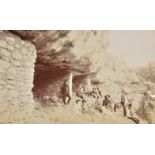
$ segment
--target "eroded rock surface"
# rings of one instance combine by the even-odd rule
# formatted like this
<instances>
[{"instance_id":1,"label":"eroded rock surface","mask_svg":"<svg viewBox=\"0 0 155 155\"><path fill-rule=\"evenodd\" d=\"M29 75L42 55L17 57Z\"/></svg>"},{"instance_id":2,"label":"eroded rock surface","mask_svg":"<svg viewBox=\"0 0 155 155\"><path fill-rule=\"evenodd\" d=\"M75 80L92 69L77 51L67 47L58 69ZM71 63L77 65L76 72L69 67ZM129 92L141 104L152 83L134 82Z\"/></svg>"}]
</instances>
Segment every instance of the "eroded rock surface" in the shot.
<instances>
[{"instance_id":1,"label":"eroded rock surface","mask_svg":"<svg viewBox=\"0 0 155 155\"><path fill-rule=\"evenodd\" d=\"M0 34L0 107L1 105L0 111L3 112L7 106L11 105L12 104L21 104L24 106L30 105L30 107L34 104L32 92L34 71L34 66L36 59L36 49L34 45L30 42L21 40L20 38L11 34L10 33L1 31Z\"/></svg>"}]
</instances>

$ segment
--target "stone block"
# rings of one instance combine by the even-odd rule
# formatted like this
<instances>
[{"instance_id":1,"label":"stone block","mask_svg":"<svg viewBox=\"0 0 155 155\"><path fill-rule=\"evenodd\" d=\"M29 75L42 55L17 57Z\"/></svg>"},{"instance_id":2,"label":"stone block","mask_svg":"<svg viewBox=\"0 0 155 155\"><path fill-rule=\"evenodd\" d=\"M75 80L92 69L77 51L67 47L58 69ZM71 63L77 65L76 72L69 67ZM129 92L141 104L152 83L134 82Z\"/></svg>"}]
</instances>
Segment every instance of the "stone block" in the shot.
<instances>
[{"instance_id":1,"label":"stone block","mask_svg":"<svg viewBox=\"0 0 155 155\"><path fill-rule=\"evenodd\" d=\"M26 47L27 44L26 41L20 40L20 44L24 47Z\"/></svg>"},{"instance_id":2,"label":"stone block","mask_svg":"<svg viewBox=\"0 0 155 155\"><path fill-rule=\"evenodd\" d=\"M5 71L3 74L3 71L2 73L0 69L0 81L3 81L4 86L5 85L7 81L7 75Z\"/></svg>"},{"instance_id":3,"label":"stone block","mask_svg":"<svg viewBox=\"0 0 155 155\"><path fill-rule=\"evenodd\" d=\"M7 50L3 48L1 48L0 51L0 58L5 60L9 60L11 56L11 53Z\"/></svg>"},{"instance_id":4,"label":"stone block","mask_svg":"<svg viewBox=\"0 0 155 155\"><path fill-rule=\"evenodd\" d=\"M15 37L14 37L9 36L5 38L7 42L8 40L9 44L11 42L15 43L16 40Z\"/></svg>"},{"instance_id":5,"label":"stone block","mask_svg":"<svg viewBox=\"0 0 155 155\"><path fill-rule=\"evenodd\" d=\"M15 90L9 90L8 93L8 98L18 98L18 92Z\"/></svg>"},{"instance_id":6,"label":"stone block","mask_svg":"<svg viewBox=\"0 0 155 155\"><path fill-rule=\"evenodd\" d=\"M14 46L16 46L14 47L18 49L16 50L22 49L21 44L20 46L17 42Z\"/></svg>"},{"instance_id":7,"label":"stone block","mask_svg":"<svg viewBox=\"0 0 155 155\"><path fill-rule=\"evenodd\" d=\"M25 67L29 67L28 68L30 67L30 69L33 65L30 61L26 61L25 63Z\"/></svg>"},{"instance_id":8,"label":"stone block","mask_svg":"<svg viewBox=\"0 0 155 155\"><path fill-rule=\"evenodd\" d=\"M7 42L4 40L0 40L0 47L7 48Z\"/></svg>"},{"instance_id":9,"label":"stone block","mask_svg":"<svg viewBox=\"0 0 155 155\"><path fill-rule=\"evenodd\" d=\"M0 85L4 85L6 82L0 78ZM1 76L0 75L0 77L1 77Z\"/></svg>"},{"instance_id":10,"label":"stone block","mask_svg":"<svg viewBox=\"0 0 155 155\"><path fill-rule=\"evenodd\" d=\"M14 52L12 55L13 59L18 60L20 61L22 58L22 54L18 51Z\"/></svg>"},{"instance_id":11,"label":"stone block","mask_svg":"<svg viewBox=\"0 0 155 155\"><path fill-rule=\"evenodd\" d=\"M0 79L5 79L6 77L6 68L5 68L1 66L0 67ZM5 78L1 78L4 77L5 76Z\"/></svg>"},{"instance_id":12,"label":"stone block","mask_svg":"<svg viewBox=\"0 0 155 155\"><path fill-rule=\"evenodd\" d=\"M30 107L27 109L31 109L31 106L32 108L34 103L33 98L32 91L33 84L34 64L36 56L36 51L33 44L32 46L31 43L24 41L17 37L12 35L10 35L7 33L3 33L3 40L0 41L0 91L1 89L0 96L0 103L4 102L5 103L9 103L20 104L21 102L28 107Z\"/></svg>"},{"instance_id":13,"label":"stone block","mask_svg":"<svg viewBox=\"0 0 155 155\"><path fill-rule=\"evenodd\" d=\"M10 63L4 60L1 60L0 58L0 71L2 68L7 69L10 67Z\"/></svg>"},{"instance_id":14,"label":"stone block","mask_svg":"<svg viewBox=\"0 0 155 155\"><path fill-rule=\"evenodd\" d=\"M7 44L6 48L12 51L16 50L15 49L14 45L9 45Z\"/></svg>"},{"instance_id":15,"label":"stone block","mask_svg":"<svg viewBox=\"0 0 155 155\"><path fill-rule=\"evenodd\" d=\"M13 76L17 74L17 72L16 68L12 67L8 70L8 75Z\"/></svg>"},{"instance_id":16,"label":"stone block","mask_svg":"<svg viewBox=\"0 0 155 155\"><path fill-rule=\"evenodd\" d=\"M23 53L23 58L26 59L27 59L27 56L26 56L28 52L25 48L22 48L21 51L22 55Z\"/></svg>"},{"instance_id":17,"label":"stone block","mask_svg":"<svg viewBox=\"0 0 155 155\"><path fill-rule=\"evenodd\" d=\"M5 88L1 85L0 86L0 91L3 89Z\"/></svg>"},{"instance_id":18,"label":"stone block","mask_svg":"<svg viewBox=\"0 0 155 155\"><path fill-rule=\"evenodd\" d=\"M23 64L19 61L13 61L13 65L17 67L19 67Z\"/></svg>"},{"instance_id":19,"label":"stone block","mask_svg":"<svg viewBox=\"0 0 155 155\"><path fill-rule=\"evenodd\" d=\"M1 113L5 112L8 106L8 102L4 99L0 100L0 113Z\"/></svg>"},{"instance_id":20,"label":"stone block","mask_svg":"<svg viewBox=\"0 0 155 155\"><path fill-rule=\"evenodd\" d=\"M15 88L15 86L14 85L10 85L8 83L6 88L9 90L14 90Z\"/></svg>"},{"instance_id":21,"label":"stone block","mask_svg":"<svg viewBox=\"0 0 155 155\"><path fill-rule=\"evenodd\" d=\"M15 85L16 84L16 80L7 79L7 85Z\"/></svg>"}]
</instances>

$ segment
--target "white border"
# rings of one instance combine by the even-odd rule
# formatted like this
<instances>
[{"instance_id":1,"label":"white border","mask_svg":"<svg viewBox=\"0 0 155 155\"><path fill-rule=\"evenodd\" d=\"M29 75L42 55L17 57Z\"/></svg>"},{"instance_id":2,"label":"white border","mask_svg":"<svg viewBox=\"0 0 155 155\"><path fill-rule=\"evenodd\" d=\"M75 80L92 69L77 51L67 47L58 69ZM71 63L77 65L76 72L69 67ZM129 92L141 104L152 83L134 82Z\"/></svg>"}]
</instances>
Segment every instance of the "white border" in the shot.
<instances>
[{"instance_id":1,"label":"white border","mask_svg":"<svg viewBox=\"0 0 155 155\"><path fill-rule=\"evenodd\" d=\"M88 29L105 30L118 30L137 29L135 30L153 29L155 28L154 7L154 0L32 0L17 0L9 1L11 0L6 0L1 2L0 17L0 29L13 29L40 30L49 29L47 30L60 29L67 29L75 30L80 29L84 30Z\"/></svg>"},{"instance_id":2,"label":"white border","mask_svg":"<svg viewBox=\"0 0 155 155\"><path fill-rule=\"evenodd\" d=\"M155 17L154 0L86 0L46 0L42 1L38 0L6 0L2 1L0 0L0 30L16 29L23 30L56 30L54 29L88 30L92 29L99 30L150 30L155 29ZM155 130L155 125L0 125L0 154L5 155L25 155L32 154L43 155L41 154L49 155L53 154L64 155L64 154L71 155L78 155L82 154L87 155L94 155L106 154L115 155L134 154L141 155L146 154L150 155L155 154L154 144L155 136L154 132Z\"/></svg>"},{"instance_id":3,"label":"white border","mask_svg":"<svg viewBox=\"0 0 155 155\"><path fill-rule=\"evenodd\" d=\"M89 155L104 154L117 155L115 154L124 155L139 154L144 155L148 154L150 155L155 153L154 145L155 133L154 135L155 126L151 125L1 125L0 136L0 147L1 145L0 153L4 155L21 155L35 154L40 155L44 154L47 155L56 154L60 155L64 154L71 155L87 154Z\"/></svg>"}]
</instances>

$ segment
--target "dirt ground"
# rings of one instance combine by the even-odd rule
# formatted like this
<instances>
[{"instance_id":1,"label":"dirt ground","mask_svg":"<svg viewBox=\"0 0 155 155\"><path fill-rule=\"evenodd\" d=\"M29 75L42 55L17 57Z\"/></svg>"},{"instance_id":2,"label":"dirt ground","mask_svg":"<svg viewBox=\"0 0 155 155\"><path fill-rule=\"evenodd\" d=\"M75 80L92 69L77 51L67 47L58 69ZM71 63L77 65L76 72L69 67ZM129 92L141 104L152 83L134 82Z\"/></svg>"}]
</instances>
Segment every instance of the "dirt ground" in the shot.
<instances>
[{"instance_id":1,"label":"dirt ground","mask_svg":"<svg viewBox=\"0 0 155 155\"><path fill-rule=\"evenodd\" d=\"M123 116L122 111L114 112L112 112L106 109L104 109L103 113L96 112L92 113L84 113L76 112L73 110L73 106L69 105L65 106L52 107L54 106L43 106L37 105L32 111L26 110L23 108L19 108L18 106L12 105L2 113L0 115L0 123L3 124L11 123L16 124L133 124L135 123ZM145 121L141 120L140 119L140 123L146 123Z\"/></svg>"}]
</instances>

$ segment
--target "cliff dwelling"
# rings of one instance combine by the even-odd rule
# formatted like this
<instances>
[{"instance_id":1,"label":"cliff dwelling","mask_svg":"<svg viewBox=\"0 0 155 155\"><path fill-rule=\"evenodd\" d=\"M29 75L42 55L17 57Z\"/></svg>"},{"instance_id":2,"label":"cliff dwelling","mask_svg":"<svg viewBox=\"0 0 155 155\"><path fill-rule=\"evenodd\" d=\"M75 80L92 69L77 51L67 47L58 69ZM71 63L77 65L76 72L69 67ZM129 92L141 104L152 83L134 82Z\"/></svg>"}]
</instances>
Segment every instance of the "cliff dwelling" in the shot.
<instances>
[{"instance_id":1,"label":"cliff dwelling","mask_svg":"<svg viewBox=\"0 0 155 155\"><path fill-rule=\"evenodd\" d=\"M15 102L15 104L21 103L24 104L30 103L29 104L33 105L33 98L40 102L44 96L51 96L55 95L59 97L60 93L61 86L64 80L68 79L72 82L73 78L80 75L85 74L89 71L89 61L82 62L81 60L76 59L75 55L70 51L74 47L74 43L66 37L69 31L3 31L0 33L1 37L1 41L0 45L1 51L1 65L4 72L0 71L4 74L1 74L1 82L4 78L5 80L4 86L7 85L7 88L1 93L2 97L1 98L2 102L14 104L12 103Z\"/></svg>"},{"instance_id":2,"label":"cliff dwelling","mask_svg":"<svg viewBox=\"0 0 155 155\"><path fill-rule=\"evenodd\" d=\"M121 91L124 89L128 91L131 99L138 103L143 90L146 88L145 83L146 79L154 79L151 73L150 77L145 77L144 70L147 71L151 69L142 68L137 71L130 68L124 63L107 51L107 31L78 31L56 30L10 30L6 31L0 31L0 107L0 113L8 114L5 122L14 122L14 118L18 122L23 122L24 118L26 123L35 122L49 122L66 122L72 118L68 113L73 112L77 118L72 120L74 122L92 122L91 116L88 121L86 116L76 115L77 109L79 102L86 103L84 102L89 102L89 108L94 106L98 102L102 103L104 98L108 94L112 94L112 100L114 104L119 103ZM64 113L65 108L61 108L59 107L64 106L62 96L62 87L66 81L68 82L69 90L68 90L72 97L71 105L66 108L67 109ZM58 115L45 110L50 110L52 104L47 105L47 109L41 108L50 97L50 101L55 102L58 106L57 110L63 114L58 117L62 121L57 121L57 116ZM111 121L115 123L124 122L132 123L127 119L125 119L116 114L115 119L110 121L107 113L106 120L97 118L96 122L106 122ZM78 96L78 91L82 88L89 92L85 98L81 95ZM100 91L100 96L96 98L94 94L96 91ZM92 110L97 112L102 114L102 110L95 108ZM44 117L49 115L49 118L45 121ZM134 108L138 107L135 103ZM27 108L27 112L23 113ZM85 120L81 117L86 117ZM77 108L75 112L75 107Z\"/></svg>"}]
</instances>

